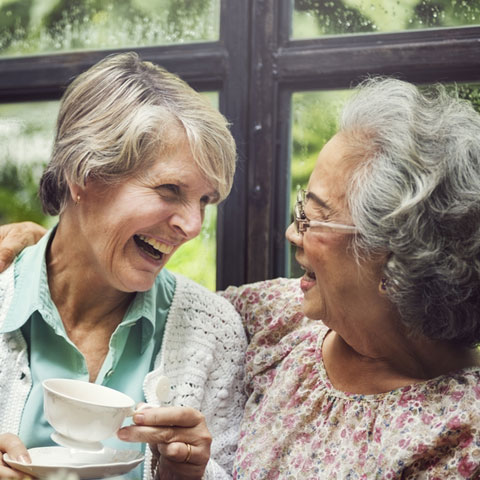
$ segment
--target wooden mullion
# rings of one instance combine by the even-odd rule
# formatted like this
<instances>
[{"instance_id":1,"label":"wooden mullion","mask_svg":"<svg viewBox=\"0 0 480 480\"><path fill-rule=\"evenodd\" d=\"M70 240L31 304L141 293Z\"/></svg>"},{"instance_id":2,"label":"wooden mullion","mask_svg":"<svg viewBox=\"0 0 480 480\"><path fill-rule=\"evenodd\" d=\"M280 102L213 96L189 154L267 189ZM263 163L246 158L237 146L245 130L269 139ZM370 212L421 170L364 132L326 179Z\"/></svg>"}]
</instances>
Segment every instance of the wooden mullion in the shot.
<instances>
[{"instance_id":1,"label":"wooden mullion","mask_svg":"<svg viewBox=\"0 0 480 480\"><path fill-rule=\"evenodd\" d=\"M250 159L247 147L249 140L248 114L249 108L249 23L250 1L222 0L221 4L220 43L228 54L223 85L220 91L220 109L231 123L231 130L237 145L238 160L234 184L228 199L219 206L217 221L217 289L223 289L230 285L239 285L247 282L247 183L246 176Z\"/></svg>"},{"instance_id":2,"label":"wooden mullion","mask_svg":"<svg viewBox=\"0 0 480 480\"><path fill-rule=\"evenodd\" d=\"M217 42L173 46L79 52L0 59L0 102L19 101L27 99L42 99L59 98L65 86L76 76L109 54L117 53L134 50L144 59L154 62L179 75L194 87L200 90L219 89L225 76L227 51Z\"/></svg>"},{"instance_id":3,"label":"wooden mullion","mask_svg":"<svg viewBox=\"0 0 480 480\"><path fill-rule=\"evenodd\" d=\"M375 74L392 75L412 82L457 81L474 81L480 79L480 28L470 28L430 32L397 34L393 37L389 35L376 35L376 42L371 38L364 39L364 43L358 46L352 37L352 43L341 44L334 42L290 42L288 46L279 51L277 57L277 69L279 81L299 89L320 88L347 88L364 76Z\"/></svg>"}]
</instances>

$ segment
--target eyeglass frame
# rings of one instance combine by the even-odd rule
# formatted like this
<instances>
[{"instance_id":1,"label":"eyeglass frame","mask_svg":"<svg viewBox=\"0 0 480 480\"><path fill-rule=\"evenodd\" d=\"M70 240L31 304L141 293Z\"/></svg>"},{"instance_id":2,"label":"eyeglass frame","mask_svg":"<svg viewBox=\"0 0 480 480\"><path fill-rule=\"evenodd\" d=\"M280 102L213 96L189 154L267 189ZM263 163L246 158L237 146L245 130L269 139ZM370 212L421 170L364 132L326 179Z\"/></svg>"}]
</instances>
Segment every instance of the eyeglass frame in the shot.
<instances>
[{"instance_id":1,"label":"eyeglass frame","mask_svg":"<svg viewBox=\"0 0 480 480\"><path fill-rule=\"evenodd\" d=\"M294 209L294 223L297 234L303 234L311 227L320 227L325 228L331 232L352 234L357 233L358 229L354 226L333 222L328 222L308 219L304 211L304 205L307 192L305 189L299 189L297 193L297 197Z\"/></svg>"}]
</instances>

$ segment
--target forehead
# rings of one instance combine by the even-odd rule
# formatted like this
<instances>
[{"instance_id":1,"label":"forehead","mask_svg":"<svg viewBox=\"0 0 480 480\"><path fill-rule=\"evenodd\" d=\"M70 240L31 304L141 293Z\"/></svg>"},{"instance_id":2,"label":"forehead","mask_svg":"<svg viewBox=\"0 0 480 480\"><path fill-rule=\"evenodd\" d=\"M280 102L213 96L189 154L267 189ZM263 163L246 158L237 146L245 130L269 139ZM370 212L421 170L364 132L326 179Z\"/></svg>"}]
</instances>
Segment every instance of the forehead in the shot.
<instances>
[{"instance_id":1,"label":"forehead","mask_svg":"<svg viewBox=\"0 0 480 480\"><path fill-rule=\"evenodd\" d=\"M168 146L160 148L156 155L154 162L148 171L148 175L150 179L158 183L170 183L179 185L192 190L198 189L207 190L216 194L216 188L212 181L206 177L197 163L194 158L187 138L185 132L182 135L177 137L177 141L169 143Z\"/></svg>"},{"instance_id":2,"label":"forehead","mask_svg":"<svg viewBox=\"0 0 480 480\"><path fill-rule=\"evenodd\" d=\"M347 147L344 136L337 134L327 142L319 154L313 171L309 179L308 189L337 209L341 210L346 209L346 195L352 166L347 160Z\"/></svg>"}]
</instances>

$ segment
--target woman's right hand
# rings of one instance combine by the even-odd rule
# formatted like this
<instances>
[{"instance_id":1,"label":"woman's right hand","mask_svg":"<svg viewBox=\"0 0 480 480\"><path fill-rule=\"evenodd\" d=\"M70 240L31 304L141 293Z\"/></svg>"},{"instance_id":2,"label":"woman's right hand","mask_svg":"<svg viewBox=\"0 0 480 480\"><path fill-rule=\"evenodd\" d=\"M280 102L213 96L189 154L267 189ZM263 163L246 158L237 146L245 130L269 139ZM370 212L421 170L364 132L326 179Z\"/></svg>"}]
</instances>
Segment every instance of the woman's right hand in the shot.
<instances>
[{"instance_id":1,"label":"woman's right hand","mask_svg":"<svg viewBox=\"0 0 480 480\"><path fill-rule=\"evenodd\" d=\"M46 231L45 228L32 222L21 222L17 223L13 223L0 226L0 273L11 264L15 257L17 255L26 247L34 244L39 241Z\"/></svg>"},{"instance_id":2,"label":"woman's right hand","mask_svg":"<svg viewBox=\"0 0 480 480\"><path fill-rule=\"evenodd\" d=\"M7 453L9 457L15 460L28 463L32 463L30 457L26 448L18 436L10 433L3 434L0 434L0 478L31 478L25 474L13 469L6 464L3 459L3 454Z\"/></svg>"}]
</instances>

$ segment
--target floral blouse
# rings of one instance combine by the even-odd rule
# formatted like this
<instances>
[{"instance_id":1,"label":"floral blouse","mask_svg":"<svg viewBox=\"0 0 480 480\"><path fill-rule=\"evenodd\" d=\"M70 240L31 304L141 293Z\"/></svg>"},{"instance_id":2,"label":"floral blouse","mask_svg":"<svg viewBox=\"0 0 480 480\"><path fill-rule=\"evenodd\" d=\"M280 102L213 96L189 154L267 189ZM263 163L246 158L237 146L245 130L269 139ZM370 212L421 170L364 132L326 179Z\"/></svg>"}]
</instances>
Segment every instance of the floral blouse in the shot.
<instances>
[{"instance_id":1,"label":"floral blouse","mask_svg":"<svg viewBox=\"0 0 480 480\"><path fill-rule=\"evenodd\" d=\"M330 383L323 364L321 345L328 330L321 322L308 319L300 313L301 292L298 280L277 279L239 287L230 287L223 293L234 305L244 319L251 339L246 358L247 389L249 397L242 426L234 471L234 479L329 479L470 479L480 477L480 446L480 368L472 368L381 394L361 395L336 390Z\"/></svg>"}]
</instances>

